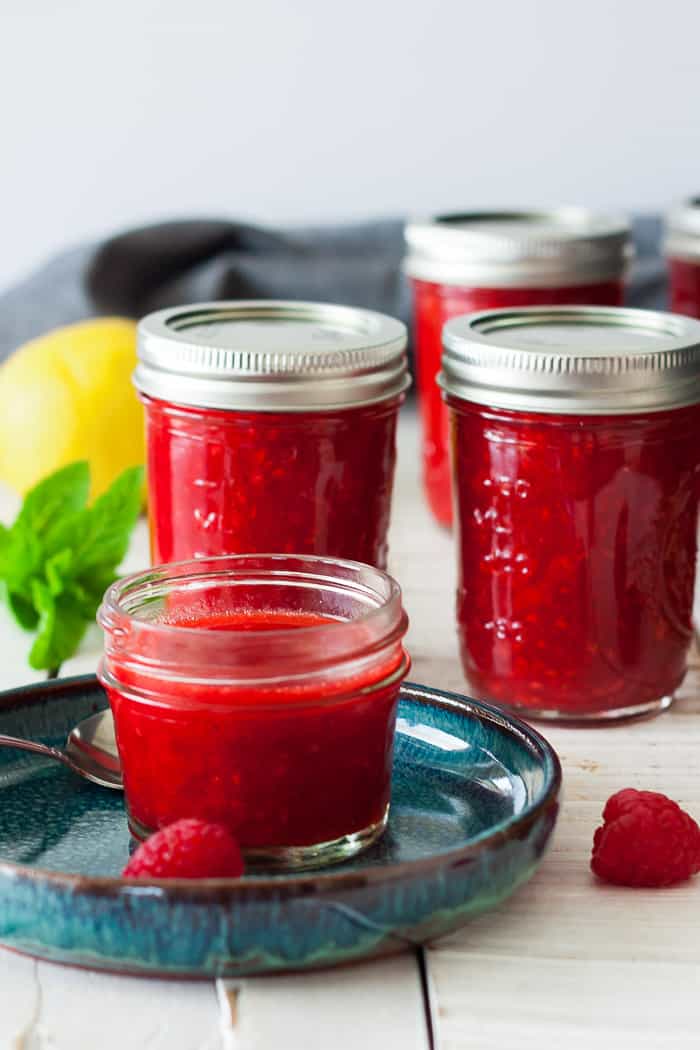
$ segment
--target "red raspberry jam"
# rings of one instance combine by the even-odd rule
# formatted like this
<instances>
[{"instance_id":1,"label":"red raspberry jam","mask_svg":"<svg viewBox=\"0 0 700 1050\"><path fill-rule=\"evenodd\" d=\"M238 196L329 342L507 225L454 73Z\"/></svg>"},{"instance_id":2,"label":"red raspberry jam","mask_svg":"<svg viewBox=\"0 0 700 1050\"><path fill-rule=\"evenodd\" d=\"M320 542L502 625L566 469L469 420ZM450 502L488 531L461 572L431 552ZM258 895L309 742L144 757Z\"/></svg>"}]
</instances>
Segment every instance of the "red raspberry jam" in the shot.
<instances>
[{"instance_id":1,"label":"red raspberry jam","mask_svg":"<svg viewBox=\"0 0 700 1050\"><path fill-rule=\"evenodd\" d=\"M131 830L139 839L182 818L194 818L227 826L242 847L248 863L277 867L302 867L343 859L370 844L384 829L388 813L395 718L400 685L409 663L401 642L407 626L398 586L381 571L341 560L277 556L217 558L168 566L119 581L107 594L99 615L105 634L105 654L100 672L113 711Z\"/></svg>"},{"instance_id":2,"label":"red raspberry jam","mask_svg":"<svg viewBox=\"0 0 700 1050\"><path fill-rule=\"evenodd\" d=\"M396 452L396 425L400 398L360 408L310 413L258 413L187 408L143 397L146 407L152 557L155 564L234 552L322 553L386 567L387 540Z\"/></svg>"},{"instance_id":3,"label":"red raspberry jam","mask_svg":"<svg viewBox=\"0 0 700 1050\"><path fill-rule=\"evenodd\" d=\"M409 224L406 233L409 250L406 266L413 285L416 368L423 438L423 478L428 501L435 518L446 527L452 525L452 502L449 461L448 417L436 382L442 350L441 334L444 323L451 318L476 311L506 307L571 304L619 305L623 302L625 266L629 254L628 225L624 220L593 215L578 208L541 213L479 213L438 217L428 222Z\"/></svg>"},{"instance_id":4,"label":"red raspberry jam","mask_svg":"<svg viewBox=\"0 0 700 1050\"><path fill-rule=\"evenodd\" d=\"M453 447L458 549L457 623L464 670L473 693L531 717L578 720L622 717L663 709L686 673L695 573L700 467L700 323L641 310L552 309L487 311L446 325L442 380L449 406Z\"/></svg>"},{"instance_id":5,"label":"red raspberry jam","mask_svg":"<svg viewBox=\"0 0 700 1050\"><path fill-rule=\"evenodd\" d=\"M134 378L146 407L149 500L153 561L159 563L226 554L267 552L313 553L346 558L385 567L394 469L397 414L408 383L405 326L380 314L344 307L303 303L260 302L215 304L166 310L143 319L139 329L139 365Z\"/></svg>"},{"instance_id":6,"label":"red raspberry jam","mask_svg":"<svg viewBox=\"0 0 700 1050\"><path fill-rule=\"evenodd\" d=\"M669 274L669 294L670 310L700 319L700 197L687 201L671 211L666 220L665 252L668 258Z\"/></svg>"}]
</instances>

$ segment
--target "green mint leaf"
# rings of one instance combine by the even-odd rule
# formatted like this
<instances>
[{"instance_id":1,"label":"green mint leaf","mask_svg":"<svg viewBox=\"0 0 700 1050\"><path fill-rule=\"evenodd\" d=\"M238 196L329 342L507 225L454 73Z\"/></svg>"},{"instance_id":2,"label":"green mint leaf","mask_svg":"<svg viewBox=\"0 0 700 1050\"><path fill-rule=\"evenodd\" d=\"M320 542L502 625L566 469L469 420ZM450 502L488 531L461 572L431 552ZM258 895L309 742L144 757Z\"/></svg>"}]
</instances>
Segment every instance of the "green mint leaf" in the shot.
<instances>
[{"instance_id":1,"label":"green mint leaf","mask_svg":"<svg viewBox=\"0 0 700 1050\"><path fill-rule=\"evenodd\" d=\"M67 584L65 593L70 596L76 608L81 610L86 620L93 621L106 590L118 577L115 572L109 571L99 572L91 576L88 582L72 581Z\"/></svg>"},{"instance_id":2,"label":"green mint leaf","mask_svg":"<svg viewBox=\"0 0 700 1050\"><path fill-rule=\"evenodd\" d=\"M49 615L55 608L55 602L54 597L46 584L42 581L37 579L32 581L32 597L34 606L38 614L41 616Z\"/></svg>"},{"instance_id":3,"label":"green mint leaf","mask_svg":"<svg viewBox=\"0 0 700 1050\"><path fill-rule=\"evenodd\" d=\"M131 533L141 509L144 471L142 467L132 467L125 470L101 496L97 498L88 511L89 519L85 533L81 538L75 561L75 576L82 579L87 571L97 567L113 569L120 564L127 552Z\"/></svg>"},{"instance_id":4,"label":"green mint leaf","mask_svg":"<svg viewBox=\"0 0 700 1050\"><path fill-rule=\"evenodd\" d=\"M31 580L41 569L43 555L39 538L31 531L23 532L12 527L0 551L0 577L4 582L8 592L20 595L28 601L32 602Z\"/></svg>"},{"instance_id":5,"label":"green mint leaf","mask_svg":"<svg viewBox=\"0 0 700 1050\"><path fill-rule=\"evenodd\" d=\"M86 631L87 621L80 611L69 597L61 595L55 598L47 585L38 580L33 580L33 588L34 604L39 613L38 633L29 654L29 663L34 670L50 670L58 667L75 653Z\"/></svg>"},{"instance_id":6,"label":"green mint leaf","mask_svg":"<svg viewBox=\"0 0 700 1050\"><path fill-rule=\"evenodd\" d=\"M126 555L131 532L141 510L143 475L141 466L128 469L88 508L89 468L87 463L78 461L44 479L28 493L18 516L11 528L0 526L0 596L22 628L38 631L29 656L30 665L36 669L54 670L75 653L89 623L93 621L105 589L116 579L115 570Z\"/></svg>"},{"instance_id":7,"label":"green mint leaf","mask_svg":"<svg viewBox=\"0 0 700 1050\"><path fill-rule=\"evenodd\" d=\"M72 550L65 548L47 559L44 566L44 575L52 595L56 596L62 593L65 588L65 581L69 577L74 561L74 555Z\"/></svg>"},{"instance_id":8,"label":"green mint leaf","mask_svg":"<svg viewBox=\"0 0 700 1050\"><path fill-rule=\"evenodd\" d=\"M61 517L84 508L88 497L90 481L89 464L85 461L79 461L62 468L45 478L27 493L21 509L11 531L31 532L38 538Z\"/></svg>"},{"instance_id":9,"label":"green mint leaf","mask_svg":"<svg viewBox=\"0 0 700 1050\"><path fill-rule=\"evenodd\" d=\"M63 550L70 549L74 552L79 549L89 526L89 510L86 508L70 512L55 519L53 523L42 536L41 541L45 557L48 559Z\"/></svg>"},{"instance_id":10,"label":"green mint leaf","mask_svg":"<svg viewBox=\"0 0 700 1050\"><path fill-rule=\"evenodd\" d=\"M25 630L33 630L37 627L39 620L39 616L32 603L21 596L12 592L8 591L7 586L4 581L0 581L0 594L5 602L17 623Z\"/></svg>"}]
</instances>

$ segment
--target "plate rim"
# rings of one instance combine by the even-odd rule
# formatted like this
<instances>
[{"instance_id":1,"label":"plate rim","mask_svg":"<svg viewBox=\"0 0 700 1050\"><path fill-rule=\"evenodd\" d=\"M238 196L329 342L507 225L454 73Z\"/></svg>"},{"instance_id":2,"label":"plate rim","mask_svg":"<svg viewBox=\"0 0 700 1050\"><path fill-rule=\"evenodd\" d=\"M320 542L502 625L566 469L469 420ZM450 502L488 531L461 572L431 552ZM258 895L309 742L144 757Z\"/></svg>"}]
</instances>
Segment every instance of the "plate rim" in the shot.
<instances>
[{"instance_id":1,"label":"plate rim","mask_svg":"<svg viewBox=\"0 0 700 1050\"><path fill-rule=\"evenodd\" d=\"M0 860L0 878L10 877L15 880L46 883L53 887L102 898L141 896L147 889L160 898L184 898L193 903L208 903L213 896L221 903L275 894L278 900L293 899L305 894L358 888L412 877L468 862L481 852L503 844L536 822L547 810L557 806L562 784L561 762L553 747L542 734L521 719L492 705L458 693L410 681L403 681L400 692L401 697L449 710L461 710L513 733L543 760L545 780L540 796L517 815L506 818L460 847L416 859L376 865L355 871L334 870L332 866L298 873L198 879L140 879L61 872ZM74 689L83 693L90 688L105 693L95 674L85 674L33 683L0 692L0 713L28 703L45 701L53 693L64 694Z\"/></svg>"}]
</instances>

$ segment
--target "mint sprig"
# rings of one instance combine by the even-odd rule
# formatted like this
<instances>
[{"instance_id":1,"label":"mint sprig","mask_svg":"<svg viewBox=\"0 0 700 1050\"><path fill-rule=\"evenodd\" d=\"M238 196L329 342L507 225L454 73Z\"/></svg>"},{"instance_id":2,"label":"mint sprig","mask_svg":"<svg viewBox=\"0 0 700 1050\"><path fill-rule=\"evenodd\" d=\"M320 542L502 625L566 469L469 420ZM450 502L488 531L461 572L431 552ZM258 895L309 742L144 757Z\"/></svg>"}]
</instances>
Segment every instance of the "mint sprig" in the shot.
<instances>
[{"instance_id":1,"label":"mint sprig","mask_svg":"<svg viewBox=\"0 0 700 1050\"><path fill-rule=\"evenodd\" d=\"M0 591L12 615L24 630L37 632L29 657L30 667L56 673L61 664L75 653L89 624L93 621L105 589L117 578L116 570L126 554L131 533L140 512L144 468L136 467L125 470L103 494L87 507L90 482L89 464L81 461L70 464L45 478L29 492L15 521L10 527L0 526Z\"/></svg>"}]
</instances>

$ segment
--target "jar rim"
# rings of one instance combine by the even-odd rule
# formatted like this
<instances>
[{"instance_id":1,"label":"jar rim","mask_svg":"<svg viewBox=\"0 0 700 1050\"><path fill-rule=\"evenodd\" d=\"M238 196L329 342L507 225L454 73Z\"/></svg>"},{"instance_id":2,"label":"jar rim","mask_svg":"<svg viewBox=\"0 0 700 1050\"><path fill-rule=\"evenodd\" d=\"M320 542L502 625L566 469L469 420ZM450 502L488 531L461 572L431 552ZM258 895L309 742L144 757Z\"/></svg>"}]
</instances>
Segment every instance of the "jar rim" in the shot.
<instances>
[{"instance_id":1,"label":"jar rim","mask_svg":"<svg viewBox=\"0 0 700 1050\"><path fill-rule=\"evenodd\" d=\"M312 412L373 404L403 394L411 383L406 352L407 328L401 321L376 311L329 303L276 300L236 300L183 305L149 314L138 323L138 362L133 379L138 392L168 402L211 409L295 412Z\"/></svg>"},{"instance_id":2,"label":"jar rim","mask_svg":"<svg viewBox=\"0 0 700 1050\"><path fill-rule=\"evenodd\" d=\"M125 576L110 586L96 615L106 637L119 645L120 635L129 635L130 646L136 638L147 641L147 654L130 652L124 657L135 666L160 667L164 674L178 678L184 651L197 654L184 677L192 679L195 666L207 681L223 680L250 672L255 680L265 680L263 660L311 673L324 667L370 659L400 641L408 626L399 584L384 571L355 561L312 555L248 554L218 556L170 563ZM134 609L156 604L166 593L187 593L190 584L196 589L221 582L236 585L274 584L304 587L328 587L328 592L358 600L360 613L348 619L331 619L323 623L281 628L247 628L237 633L236 646L231 646L231 633L136 616Z\"/></svg>"},{"instance_id":3,"label":"jar rim","mask_svg":"<svg viewBox=\"0 0 700 1050\"><path fill-rule=\"evenodd\" d=\"M403 268L410 278L461 287L561 287L604 283L623 278L633 255L629 222L624 216L599 213L577 206L562 206L438 214L408 222L405 231L407 250Z\"/></svg>"},{"instance_id":4,"label":"jar rim","mask_svg":"<svg viewBox=\"0 0 700 1050\"><path fill-rule=\"evenodd\" d=\"M622 415L679 408L700 403L700 321L665 312L618 307L542 306L486 310L450 319L443 327L442 370L437 378L444 394L500 408L537 412L585 415Z\"/></svg>"}]
</instances>

